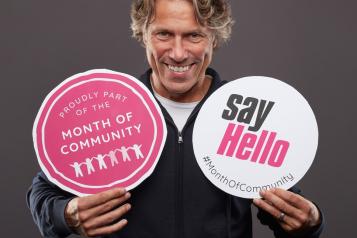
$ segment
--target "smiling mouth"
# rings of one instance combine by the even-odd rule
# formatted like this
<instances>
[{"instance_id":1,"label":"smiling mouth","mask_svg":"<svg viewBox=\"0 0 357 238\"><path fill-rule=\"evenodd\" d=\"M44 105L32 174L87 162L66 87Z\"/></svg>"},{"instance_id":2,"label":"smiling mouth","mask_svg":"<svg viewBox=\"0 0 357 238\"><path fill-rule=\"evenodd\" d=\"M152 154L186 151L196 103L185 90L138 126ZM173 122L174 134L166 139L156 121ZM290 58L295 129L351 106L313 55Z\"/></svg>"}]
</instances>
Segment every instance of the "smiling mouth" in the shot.
<instances>
[{"instance_id":1,"label":"smiling mouth","mask_svg":"<svg viewBox=\"0 0 357 238\"><path fill-rule=\"evenodd\" d=\"M191 68L193 64L184 66L178 66L170 65L166 64L169 70L174 72L177 73L183 73L187 71Z\"/></svg>"}]
</instances>

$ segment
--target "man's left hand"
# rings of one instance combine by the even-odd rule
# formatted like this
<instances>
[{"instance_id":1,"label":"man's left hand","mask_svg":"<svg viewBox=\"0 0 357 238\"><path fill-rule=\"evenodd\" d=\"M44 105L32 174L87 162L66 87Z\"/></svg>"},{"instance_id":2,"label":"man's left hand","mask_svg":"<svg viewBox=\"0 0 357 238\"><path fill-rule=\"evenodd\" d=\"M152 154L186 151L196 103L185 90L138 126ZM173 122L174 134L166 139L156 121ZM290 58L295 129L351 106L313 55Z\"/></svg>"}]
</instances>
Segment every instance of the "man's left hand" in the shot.
<instances>
[{"instance_id":1,"label":"man's left hand","mask_svg":"<svg viewBox=\"0 0 357 238\"><path fill-rule=\"evenodd\" d=\"M269 213L276 218L279 223L283 229L290 233L302 233L321 223L321 220L319 212L316 206L310 201L299 195L292 192L277 188L269 190L264 190L260 192L262 199L254 199L253 202L256 206L264 210Z\"/></svg>"}]
</instances>

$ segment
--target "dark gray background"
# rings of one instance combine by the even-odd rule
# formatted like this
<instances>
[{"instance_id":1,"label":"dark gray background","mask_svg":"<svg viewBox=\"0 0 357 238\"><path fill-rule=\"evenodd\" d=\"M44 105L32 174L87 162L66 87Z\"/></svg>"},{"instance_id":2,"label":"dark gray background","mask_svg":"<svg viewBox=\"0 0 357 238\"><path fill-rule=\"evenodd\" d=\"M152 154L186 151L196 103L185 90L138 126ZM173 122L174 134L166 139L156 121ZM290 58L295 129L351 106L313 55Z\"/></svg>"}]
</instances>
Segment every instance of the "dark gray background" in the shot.
<instances>
[{"instance_id":1,"label":"dark gray background","mask_svg":"<svg viewBox=\"0 0 357 238\"><path fill-rule=\"evenodd\" d=\"M357 2L352 0L248 0L244 1L232 1L233 14L236 21L231 41L215 53L213 65L221 74L223 78L229 80L250 75L262 75L278 78L292 85L302 93L310 103L316 115L319 126L320 138L316 160L307 174L299 184L303 189L306 196L317 202L324 212L327 224L323 237L351 237L355 223L353 215L356 211L355 199L356 191L356 180L354 172L356 168L355 153L356 131L356 82ZM33 222L25 203L25 193L39 167L33 150L31 133L33 121L42 101L49 91L66 78L77 73L96 68L106 68L131 74L137 76L145 70L147 66L143 48L130 37L129 1L118 0L102 1L62 1L34 0L22 1L16 0L6 1L2 0L0 4L0 51L1 85L0 101L1 135L1 213L0 220L2 237L40 237L39 233ZM254 237L273 237L266 228L255 222L254 227Z\"/></svg>"}]
</instances>

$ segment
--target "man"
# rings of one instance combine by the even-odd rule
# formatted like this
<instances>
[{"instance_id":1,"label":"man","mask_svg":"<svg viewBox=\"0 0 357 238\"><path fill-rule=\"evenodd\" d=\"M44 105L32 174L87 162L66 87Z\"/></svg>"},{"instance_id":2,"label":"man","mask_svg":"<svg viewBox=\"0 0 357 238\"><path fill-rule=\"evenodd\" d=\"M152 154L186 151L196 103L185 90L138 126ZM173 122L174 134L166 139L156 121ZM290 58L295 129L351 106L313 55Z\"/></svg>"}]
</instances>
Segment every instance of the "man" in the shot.
<instances>
[{"instance_id":1,"label":"man","mask_svg":"<svg viewBox=\"0 0 357 238\"><path fill-rule=\"evenodd\" d=\"M86 236L125 237L133 238L150 237L181 237L220 237L252 237L251 210L251 200L234 197L219 190L204 177L195 160L192 145L192 133L194 121L201 106L205 100L212 92L223 84L214 70L208 67L211 61L214 49L229 38L232 22L229 5L223 0L212 1L206 0L137 0L132 3L132 27L134 35L145 47L148 61L151 68L140 78L160 101L167 125L168 135L160 161L152 175L130 193L121 188L115 188L99 194L79 198L61 190L49 182L42 172L34 179L32 188L28 192L28 202L35 221L45 237L64 237L73 232ZM254 199L254 203L259 209L259 219L273 230L276 237L318 237L322 229L322 218L316 206L310 201L295 193L279 189L274 189L269 191L262 191L261 195L265 199ZM293 187L294 192L299 191Z\"/></svg>"}]
</instances>

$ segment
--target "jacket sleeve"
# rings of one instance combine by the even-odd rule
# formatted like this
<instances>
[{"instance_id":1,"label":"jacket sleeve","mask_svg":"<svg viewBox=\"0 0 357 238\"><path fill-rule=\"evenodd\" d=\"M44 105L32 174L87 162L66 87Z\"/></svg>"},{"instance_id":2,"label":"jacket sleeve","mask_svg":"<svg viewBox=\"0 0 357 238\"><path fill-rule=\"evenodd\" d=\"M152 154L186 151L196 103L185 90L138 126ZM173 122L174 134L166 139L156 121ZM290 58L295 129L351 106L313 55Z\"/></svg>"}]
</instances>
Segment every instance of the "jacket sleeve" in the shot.
<instances>
[{"instance_id":1,"label":"jacket sleeve","mask_svg":"<svg viewBox=\"0 0 357 238\"><path fill-rule=\"evenodd\" d=\"M26 196L27 204L30 209L33 218L41 233L43 237L48 238L46 237L57 238L66 237L72 233L65 220L64 213L67 203L75 196L64 191L49 181L43 172L40 172L34 177L32 185L29 189Z\"/></svg>"},{"instance_id":2,"label":"jacket sleeve","mask_svg":"<svg viewBox=\"0 0 357 238\"><path fill-rule=\"evenodd\" d=\"M258 214L257 216L261 223L265 225L268 225L270 229L274 231L274 236L277 238L294 238L298 237L311 238L318 238L322 232L324 225L325 220L323 215L321 211L315 203L316 206L319 210L321 218L321 224L315 227L314 227L306 233L302 234L301 235L301 236L290 234L283 230L282 228L274 217L268 213L261 209L258 209ZM295 187L292 188L288 190L298 194L301 194L301 190Z\"/></svg>"}]
</instances>

